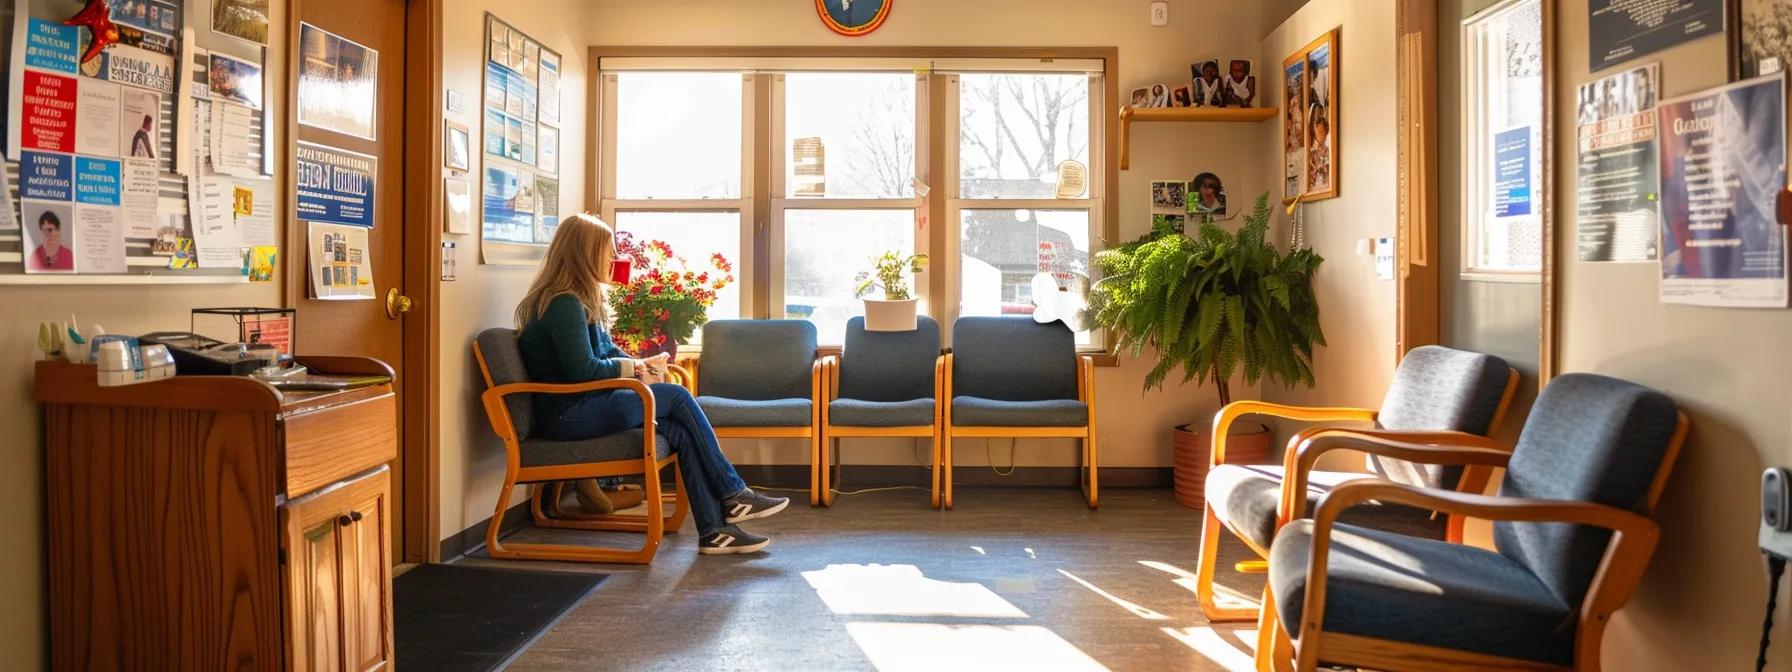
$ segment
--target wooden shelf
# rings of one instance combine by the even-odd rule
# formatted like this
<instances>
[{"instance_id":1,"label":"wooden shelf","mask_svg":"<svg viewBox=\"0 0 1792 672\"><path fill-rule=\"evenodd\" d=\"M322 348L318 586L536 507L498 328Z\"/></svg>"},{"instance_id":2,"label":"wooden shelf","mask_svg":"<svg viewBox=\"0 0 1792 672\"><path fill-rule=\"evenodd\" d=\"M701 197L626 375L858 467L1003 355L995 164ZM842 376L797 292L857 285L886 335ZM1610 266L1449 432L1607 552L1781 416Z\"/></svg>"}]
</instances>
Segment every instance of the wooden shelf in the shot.
<instances>
[{"instance_id":1,"label":"wooden shelf","mask_svg":"<svg viewBox=\"0 0 1792 672\"><path fill-rule=\"evenodd\" d=\"M1133 122L1186 122L1223 123L1253 123L1272 119L1278 116L1279 108L1272 107L1258 108L1214 108L1210 107L1188 108L1136 108L1130 105L1122 107L1119 113L1120 129L1120 170L1129 169L1130 127Z\"/></svg>"}]
</instances>

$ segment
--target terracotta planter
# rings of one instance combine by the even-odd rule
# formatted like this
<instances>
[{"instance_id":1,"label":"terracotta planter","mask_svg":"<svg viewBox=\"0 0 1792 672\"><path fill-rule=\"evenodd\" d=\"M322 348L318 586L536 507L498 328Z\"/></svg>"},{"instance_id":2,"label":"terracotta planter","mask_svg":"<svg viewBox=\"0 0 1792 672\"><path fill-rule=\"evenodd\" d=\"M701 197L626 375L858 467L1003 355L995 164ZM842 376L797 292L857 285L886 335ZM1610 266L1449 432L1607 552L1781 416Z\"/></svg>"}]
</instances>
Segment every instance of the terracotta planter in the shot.
<instances>
[{"instance_id":1,"label":"terracotta planter","mask_svg":"<svg viewBox=\"0 0 1792 672\"><path fill-rule=\"evenodd\" d=\"M1211 425L1195 425L1191 423L1175 427L1173 431L1173 464L1175 500L1187 508L1200 509L1204 507L1204 484L1210 461ZM1225 452L1226 462L1234 464L1260 464L1268 461L1271 445L1271 434L1266 427L1260 424L1235 423L1229 435Z\"/></svg>"},{"instance_id":2,"label":"terracotta planter","mask_svg":"<svg viewBox=\"0 0 1792 672\"><path fill-rule=\"evenodd\" d=\"M917 327L917 299L899 300L880 300L867 298L863 300L865 309L865 327L866 331L893 332L914 331Z\"/></svg>"}]
</instances>

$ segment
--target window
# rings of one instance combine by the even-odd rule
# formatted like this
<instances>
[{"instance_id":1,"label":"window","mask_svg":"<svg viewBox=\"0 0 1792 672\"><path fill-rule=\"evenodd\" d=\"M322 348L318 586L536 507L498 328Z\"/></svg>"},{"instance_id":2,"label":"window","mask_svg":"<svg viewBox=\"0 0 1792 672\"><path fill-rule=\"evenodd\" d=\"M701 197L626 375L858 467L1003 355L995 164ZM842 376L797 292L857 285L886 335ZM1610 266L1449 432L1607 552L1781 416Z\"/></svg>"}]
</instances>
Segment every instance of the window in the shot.
<instances>
[{"instance_id":1,"label":"window","mask_svg":"<svg viewBox=\"0 0 1792 672\"><path fill-rule=\"evenodd\" d=\"M1510 0L1465 21L1463 31L1464 132L1463 272L1469 274L1533 277L1540 271L1543 239L1541 227L1543 77L1541 0Z\"/></svg>"},{"instance_id":2,"label":"window","mask_svg":"<svg viewBox=\"0 0 1792 672\"><path fill-rule=\"evenodd\" d=\"M726 291L710 317L770 317L811 320L825 346L842 343L846 321L864 313L855 278L883 251L929 254L932 264L913 284L924 312L947 324L959 315L1031 314L1035 277L1042 273L1064 291L1087 291L1091 242L1102 238L1099 125L1102 61L1046 60L909 61L900 59L656 58L601 58L600 183L603 217L634 236L665 241L687 259L720 252L738 261L737 284ZM1076 194L1059 188L1060 168L1073 160L1086 178ZM1079 333L1079 344L1099 346L1093 334Z\"/></svg>"}]
</instances>

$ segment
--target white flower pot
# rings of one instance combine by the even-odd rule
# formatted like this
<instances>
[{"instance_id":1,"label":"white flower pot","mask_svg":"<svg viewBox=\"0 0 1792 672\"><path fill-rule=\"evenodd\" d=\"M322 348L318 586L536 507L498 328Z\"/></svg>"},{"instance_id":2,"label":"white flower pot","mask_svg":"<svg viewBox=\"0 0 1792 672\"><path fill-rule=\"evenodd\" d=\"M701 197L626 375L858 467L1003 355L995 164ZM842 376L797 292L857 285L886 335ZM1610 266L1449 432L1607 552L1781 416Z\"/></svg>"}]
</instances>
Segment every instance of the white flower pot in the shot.
<instances>
[{"instance_id":1,"label":"white flower pot","mask_svg":"<svg viewBox=\"0 0 1792 672\"><path fill-rule=\"evenodd\" d=\"M865 308L865 327L867 331L895 332L916 330L917 326L917 299L897 300L863 299Z\"/></svg>"}]
</instances>

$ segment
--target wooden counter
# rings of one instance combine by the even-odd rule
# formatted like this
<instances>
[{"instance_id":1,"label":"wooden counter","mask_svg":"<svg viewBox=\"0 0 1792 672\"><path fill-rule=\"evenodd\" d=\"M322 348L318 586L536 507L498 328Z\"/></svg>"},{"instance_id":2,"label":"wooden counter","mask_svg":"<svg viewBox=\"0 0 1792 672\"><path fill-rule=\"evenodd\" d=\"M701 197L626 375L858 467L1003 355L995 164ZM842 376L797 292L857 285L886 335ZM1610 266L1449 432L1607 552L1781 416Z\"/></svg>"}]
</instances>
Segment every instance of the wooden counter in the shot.
<instances>
[{"instance_id":1,"label":"wooden counter","mask_svg":"<svg viewBox=\"0 0 1792 672\"><path fill-rule=\"evenodd\" d=\"M246 377L189 376L119 387L99 387L94 366L40 361L36 371L36 395L43 409L52 669L205 670L370 670L391 666L390 537L391 494L388 465L397 454L395 398L389 383L338 392L283 392ZM391 375L391 369L375 359L300 357L313 371L352 376Z\"/></svg>"}]
</instances>

